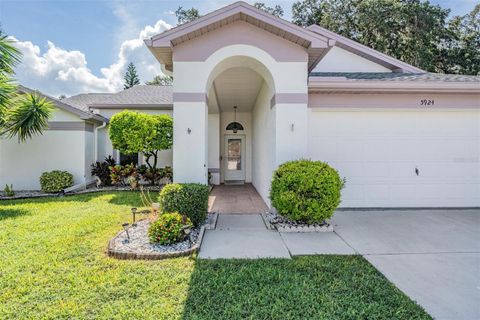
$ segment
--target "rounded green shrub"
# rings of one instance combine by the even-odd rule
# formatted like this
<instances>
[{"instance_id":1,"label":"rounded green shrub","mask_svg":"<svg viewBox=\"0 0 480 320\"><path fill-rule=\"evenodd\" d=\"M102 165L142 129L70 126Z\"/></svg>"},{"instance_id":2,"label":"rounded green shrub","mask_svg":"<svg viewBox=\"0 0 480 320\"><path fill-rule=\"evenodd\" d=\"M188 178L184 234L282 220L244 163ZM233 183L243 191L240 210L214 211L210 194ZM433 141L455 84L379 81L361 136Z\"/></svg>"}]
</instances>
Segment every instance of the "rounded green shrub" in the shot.
<instances>
[{"instance_id":1,"label":"rounded green shrub","mask_svg":"<svg viewBox=\"0 0 480 320\"><path fill-rule=\"evenodd\" d=\"M176 212L172 213L165 213L160 216L157 220L151 223L149 227L148 232L149 239L151 243L157 243L163 245L171 244L177 242L184 240L185 234L182 229L185 225L191 226L192 224L190 220Z\"/></svg>"},{"instance_id":2,"label":"rounded green shrub","mask_svg":"<svg viewBox=\"0 0 480 320\"><path fill-rule=\"evenodd\" d=\"M53 170L55 171L45 172L40 176L40 180L41 190L48 193L54 193L59 192L66 188L73 186L73 175L66 171Z\"/></svg>"},{"instance_id":3,"label":"rounded green shrub","mask_svg":"<svg viewBox=\"0 0 480 320\"><path fill-rule=\"evenodd\" d=\"M284 163L274 172L271 185L270 196L272 206L276 208L279 214L293 221L309 223L313 223L320 222L331 217L340 203L341 191L344 185L344 180L340 178L338 172L326 163L318 161L304 160L297 160Z\"/></svg>"},{"instance_id":4,"label":"rounded green shrub","mask_svg":"<svg viewBox=\"0 0 480 320\"><path fill-rule=\"evenodd\" d=\"M208 201L209 189L206 185L194 183L174 183L165 185L160 192L159 201L162 212L180 212L186 215L192 222L194 226L198 226L203 223L206 217L208 208Z\"/></svg>"}]
</instances>

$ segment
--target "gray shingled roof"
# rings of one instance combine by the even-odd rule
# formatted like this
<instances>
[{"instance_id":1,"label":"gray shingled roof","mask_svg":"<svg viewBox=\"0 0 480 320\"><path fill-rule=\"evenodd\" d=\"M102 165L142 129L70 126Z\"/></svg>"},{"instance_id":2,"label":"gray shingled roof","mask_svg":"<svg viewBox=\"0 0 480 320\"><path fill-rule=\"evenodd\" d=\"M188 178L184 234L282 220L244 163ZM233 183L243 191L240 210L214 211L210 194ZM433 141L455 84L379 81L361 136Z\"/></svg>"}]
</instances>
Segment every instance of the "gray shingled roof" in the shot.
<instances>
[{"instance_id":1,"label":"gray shingled roof","mask_svg":"<svg viewBox=\"0 0 480 320\"><path fill-rule=\"evenodd\" d=\"M88 106L99 101L106 98L113 94L107 93L88 93L84 94L80 94L63 99L62 98L62 102L66 103L78 109L82 110L86 112L89 112L89 108Z\"/></svg>"},{"instance_id":2,"label":"gray shingled roof","mask_svg":"<svg viewBox=\"0 0 480 320\"><path fill-rule=\"evenodd\" d=\"M449 74L429 73L373 73L357 72L353 73L337 72L312 72L309 76L316 77L344 77L349 80L353 80L366 81L370 80L377 81L416 81L439 82L480 82L480 76L456 75Z\"/></svg>"},{"instance_id":3,"label":"gray shingled roof","mask_svg":"<svg viewBox=\"0 0 480 320\"><path fill-rule=\"evenodd\" d=\"M89 106L100 105L160 105L173 104L173 86L142 85L138 85L126 90L121 91L117 93L108 95L88 104Z\"/></svg>"},{"instance_id":4,"label":"gray shingled roof","mask_svg":"<svg viewBox=\"0 0 480 320\"><path fill-rule=\"evenodd\" d=\"M66 99L61 100L50 96L43 93L37 90L26 87L22 85L18 85L18 91L21 93L36 93L45 98L54 104L57 108L73 113L77 115L82 119L90 119L102 122L109 120L104 117L94 113L88 110L88 108L80 108L77 106L67 102Z\"/></svg>"}]
</instances>

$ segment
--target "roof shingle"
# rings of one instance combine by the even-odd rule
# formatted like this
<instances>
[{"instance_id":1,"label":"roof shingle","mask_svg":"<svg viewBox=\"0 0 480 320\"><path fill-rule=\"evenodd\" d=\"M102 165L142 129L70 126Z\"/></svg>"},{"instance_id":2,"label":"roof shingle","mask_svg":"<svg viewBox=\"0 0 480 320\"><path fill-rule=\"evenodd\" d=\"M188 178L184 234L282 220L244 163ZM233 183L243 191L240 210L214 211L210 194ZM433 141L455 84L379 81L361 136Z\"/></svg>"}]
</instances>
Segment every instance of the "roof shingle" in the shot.
<instances>
[{"instance_id":1,"label":"roof shingle","mask_svg":"<svg viewBox=\"0 0 480 320\"><path fill-rule=\"evenodd\" d=\"M458 75L449 74L429 73L376 73L356 72L352 73L342 72L312 72L309 76L316 77L343 77L348 80L369 81L367 80L378 81L404 81L441 82L480 82L480 76Z\"/></svg>"},{"instance_id":2,"label":"roof shingle","mask_svg":"<svg viewBox=\"0 0 480 320\"><path fill-rule=\"evenodd\" d=\"M160 105L173 104L173 86L144 85L138 85L114 94L107 95L97 100L93 101L88 104L89 106L102 105Z\"/></svg>"}]
</instances>

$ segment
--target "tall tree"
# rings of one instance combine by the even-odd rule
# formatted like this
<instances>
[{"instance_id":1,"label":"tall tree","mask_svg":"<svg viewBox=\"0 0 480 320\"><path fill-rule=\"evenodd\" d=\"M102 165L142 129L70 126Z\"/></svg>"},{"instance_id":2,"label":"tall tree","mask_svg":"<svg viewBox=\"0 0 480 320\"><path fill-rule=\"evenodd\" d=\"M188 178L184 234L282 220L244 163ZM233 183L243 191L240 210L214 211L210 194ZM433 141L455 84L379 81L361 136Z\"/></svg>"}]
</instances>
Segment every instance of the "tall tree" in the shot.
<instances>
[{"instance_id":1,"label":"tall tree","mask_svg":"<svg viewBox=\"0 0 480 320\"><path fill-rule=\"evenodd\" d=\"M137 73L136 69L133 63L131 62L130 62L127 68L127 70L124 77L125 82L124 87L124 89L128 89L136 85L138 85L140 84L140 80Z\"/></svg>"},{"instance_id":2,"label":"tall tree","mask_svg":"<svg viewBox=\"0 0 480 320\"><path fill-rule=\"evenodd\" d=\"M179 25L195 20L200 17L199 11L195 8L185 9L181 6L180 5L176 11L175 10L175 15L177 18L178 25Z\"/></svg>"},{"instance_id":3,"label":"tall tree","mask_svg":"<svg viewBox=\"0 0 480 320\"><path fill-rule=\"evenodd\" d=\"M465 74L480 75L480 4L477 4L471 12L463 16L456 16L449 21L447 29L450 37L442 44L446 58L444 64L445 72Z\"/></svg>"},{"instance_id":4,"label":"tall tree","mask_svg":"<svg viewBox=\"0 0 480 320\"><path fill-rule=\"evenodd\" d=\"M150 85L169 86L173 84L173 77L164 75L158 75L154 77L152 81L147 81L146 84L149 85Z\"/></svg>"},{"instance_id":5,"label":"tall tree","mask_svg":"<svg viewBox=\"0 0 480 320\"><path fill-rule=\"evenodd\" d=\"M440 72L444 69L438 62L442 60L442 52L438 44L444 42L447 35L445 25L449 14L449 10L422 0L303 0L295 3L292 8L292 17L294 23L304 26L312 24L317 24L370 47L428 71Z\"/></svg>"},{"instance_id":6,"label":"tall tree","mask_svg":"<svg viewBox=\"0 0 480 320\"><path fill-rule=\"evenodd\" d=\"M262 10L267 12L277 17L281 17L284 15L284 11L282 7L279 5L275 5L274 7L270 7L261 2L258 2L254 3L254 7L255 7Z\"/></svg>"}]
</instances>

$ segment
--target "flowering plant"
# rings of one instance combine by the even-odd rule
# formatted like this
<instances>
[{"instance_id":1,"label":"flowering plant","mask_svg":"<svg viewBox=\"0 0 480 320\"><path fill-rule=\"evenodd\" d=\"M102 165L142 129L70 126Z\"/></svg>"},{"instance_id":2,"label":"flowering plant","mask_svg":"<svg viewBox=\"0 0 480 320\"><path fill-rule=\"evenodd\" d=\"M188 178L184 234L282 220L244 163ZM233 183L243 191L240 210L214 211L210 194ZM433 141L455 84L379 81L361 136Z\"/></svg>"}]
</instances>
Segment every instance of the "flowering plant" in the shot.
<instances>
[{"instance_id":1,"label":"flowering plant","mask_svg":"<svg viewBox=\"0 0 480 320\"><path fill-rule=\"evenodd\" d=\"M163 245L171 244L177 242L184 240L186 235L184 231L185 226L191 227L192 225L190 219L185 216L183 216L176 212L171 213L165 213L160 216L156 221L152 222L148 230L148 235L151 243L157 243Z\"/></svg>"}]
</instances>

